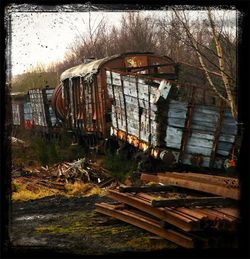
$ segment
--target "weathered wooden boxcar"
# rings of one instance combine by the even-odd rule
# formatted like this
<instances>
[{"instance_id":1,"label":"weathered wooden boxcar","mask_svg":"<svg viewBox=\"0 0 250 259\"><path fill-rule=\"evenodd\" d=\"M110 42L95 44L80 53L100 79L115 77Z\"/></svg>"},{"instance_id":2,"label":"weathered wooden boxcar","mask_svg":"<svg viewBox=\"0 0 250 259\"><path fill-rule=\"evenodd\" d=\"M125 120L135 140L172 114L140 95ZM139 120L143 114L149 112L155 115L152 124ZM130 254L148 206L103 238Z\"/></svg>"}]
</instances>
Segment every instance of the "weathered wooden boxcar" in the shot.
<instances>
[{"instance_id":1,"label":"weathered wooden boxcar","mask_svg":"<svg viewBox=\"0 0 250 259\"><path fill-rule=\"evenodd\" d=\"M111 134L141 150L146 151L155 158L163 160L170 165L177 163L203 168L223 168L224 164L230 161L233 163L235 145L237 133L237 123L233 118L230 110L223 101L219 106L211 105L211 97L215 94L203 87L179 84L177 81L171 81L159 78L154 78L133 73L118 72L117 70L106 70L106 79L108 92L113 101L112 108L112 119ZM202 94L205 90L207 94Z\"/></svg>"},{"instance_id":2,"label":"weathered wooden boxcar","mask_svg":"<svg viewBox=\"0 0 250 259\"><path fill-rule=\"evenodd\" d=\"M52 108L51 101L54 90L54 88L46 87L47 88L39 89L32 89L28 91L33 117L36 132L38 132L42 134L50 134L57 133L58 129L58 119L55 114L54 110Z\"/></svg>"},{"instance_id":3,"label":"weathered wooden boxcar","mask_svg":"<svg viewBox=\"0 0 250 259\"><path fill-rule=\"evenodd\" d=\"M61 85L55 91L53 98L53 106L57 114L64 120L66 127L75 132L77 136L82 135L94 135L100 138L108 137L110 133L110 128L109 123L111 120L111 100L108 95L105 77L105 69L116 69L120 71L129 72L152 75L156 75L160 77L175 79L176 77L176 64L169 57L155 55L152 53L125 53L93 61L87 64L83 64L69 69L62 73L61 78Z\"/></svg>"}]
</instances>

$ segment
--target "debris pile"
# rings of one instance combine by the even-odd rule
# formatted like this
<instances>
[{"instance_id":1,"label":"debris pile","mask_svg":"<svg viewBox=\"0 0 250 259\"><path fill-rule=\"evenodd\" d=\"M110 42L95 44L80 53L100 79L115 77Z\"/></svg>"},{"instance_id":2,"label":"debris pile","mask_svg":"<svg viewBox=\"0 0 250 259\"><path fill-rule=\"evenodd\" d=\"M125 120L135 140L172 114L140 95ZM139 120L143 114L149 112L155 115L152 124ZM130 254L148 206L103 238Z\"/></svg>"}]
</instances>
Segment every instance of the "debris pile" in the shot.
<instances>
[{"instance_id":1,"label":"debris pile","mask_svg":"<svg viewBox=\"0 0 250 259\"><path fill-rule=\"evenodd\" d=\"M130 224L134 225L175 243L181 247L190 248L207 248L230 247L238 247L238 240L237 231L240 221L238 205L239 184L237 178L232 178L210 175L187 173L162 173L157 175L142 174L140 179L144 182L142 186L127 186L123 185L118 188L109 189L109 197L113 199L114 203L96 203L96 210L98 212L119 219Z\"/></svg>"},{"instance_id":2,"label":"debris pile","mask_svg":"<svg viewBox=\"0 0 250 259\"><path fill-rule=\"evenodd\" d=\"M12 173L12 179L19 184L26 184L26 189L31 191L36 192L42 187L50 189L54 189L60 191L66 191L66 184L74 184L78 182L81 183L94 185L98 187L105 187L113 183L114 179L112 178L107 170L89 160L88 161L84 158L71 162L58 163L50 167L46 166L36 167L32 166L28 167L23 167L13 168Z\"/></svg>"}]
</instances>

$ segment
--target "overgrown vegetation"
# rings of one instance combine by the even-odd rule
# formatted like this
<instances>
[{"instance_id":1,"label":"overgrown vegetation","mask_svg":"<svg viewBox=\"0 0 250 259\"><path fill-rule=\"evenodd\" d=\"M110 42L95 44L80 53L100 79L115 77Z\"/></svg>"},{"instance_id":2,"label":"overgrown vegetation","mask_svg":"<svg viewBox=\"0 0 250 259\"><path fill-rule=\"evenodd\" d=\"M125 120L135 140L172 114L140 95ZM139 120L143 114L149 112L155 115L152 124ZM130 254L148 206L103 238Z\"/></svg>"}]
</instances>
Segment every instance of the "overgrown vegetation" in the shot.
<instances>
[{"instance_id":1,"label":"overgrown vegetation","mask_svg":"<svg viewBox=\"0 0 250 259\"><path fill-rule=\"evenodd\" d=\"M25 148L16 147L12 146L12 159L13 163L18 164L21 166L28 166L35 163L44 166L48 165L49 166L59 162L68 161L72 161L85 156L86 154L86 150L83 146L79 145L71 145L71 139L65 134L63 134L60 139L56 139L47 141L39 136L26 136L24 140L28 142L29 146Z\"/></svg>"},{"instance_id":2,"label":"overgrown vegetation","mask_svg":"<svg viewBox=\"0 0 250 259\"><path fill-rule=\"evenodd\" d=\"M137 169L137 163L133 160L129 158L124 154L107 154L109 155L105 156L103 163L103 166L110 171L113 177L119 181L122 182L129 176Z\"/></svg>"}]
</instances>

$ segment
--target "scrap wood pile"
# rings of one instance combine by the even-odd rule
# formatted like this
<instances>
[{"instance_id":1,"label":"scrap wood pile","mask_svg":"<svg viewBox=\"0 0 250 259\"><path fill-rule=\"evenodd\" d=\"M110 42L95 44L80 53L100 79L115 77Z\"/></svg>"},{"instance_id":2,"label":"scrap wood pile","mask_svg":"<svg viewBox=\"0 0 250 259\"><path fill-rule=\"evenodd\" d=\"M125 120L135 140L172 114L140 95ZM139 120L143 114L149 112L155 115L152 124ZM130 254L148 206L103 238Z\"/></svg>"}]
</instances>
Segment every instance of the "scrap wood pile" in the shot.
<instances>
[{"instance_id":1,"label":"scrap wood pile","mask_svg":"<svg viewBox=\"0 0 250 259\"><path fill-rule=\"evenodd\" d=\"M65 190L65 183L73 183L77 181L84 183L92 183L96 184L100 187L105 187L112 183L114 180L110 175L108 171L101 167L89 161L84 158L78 160L71 163L69 162L58 163L50 167L46 166L46 167L41 166L40 168L35 167L13 168L12 173L12 179L18 178L18 183L26 183L29 190L34 191L40 186L61 190Z\"/></svg>"},{"instance_id":2,"label":"scrap wood pile","mask_svg":"<svg viewBox=\"0 0 250 259\"><path fill-rule=\"evenodd\" d=\"M239 183L237 179L233 178L190 173L162 173L157 175L141 174L142 186L128 186L122 185L118 188L109 190L109 196L115 201L112 203L96 203L96 210L98 212L116 218L141 228L161 237L173 242L182 247L188 248L229 247L238 247L238 242L237 231L240 221L237 201L239 198Z\"/></svg>"}]
</instances>

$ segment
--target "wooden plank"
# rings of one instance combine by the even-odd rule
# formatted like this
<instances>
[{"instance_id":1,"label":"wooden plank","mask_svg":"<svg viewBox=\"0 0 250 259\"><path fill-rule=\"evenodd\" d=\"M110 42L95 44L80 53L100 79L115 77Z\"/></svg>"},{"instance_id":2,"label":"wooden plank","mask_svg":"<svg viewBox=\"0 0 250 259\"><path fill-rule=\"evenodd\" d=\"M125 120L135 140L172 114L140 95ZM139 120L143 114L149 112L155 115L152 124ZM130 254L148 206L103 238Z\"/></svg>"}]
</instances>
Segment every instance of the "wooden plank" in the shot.
<instances>
[{"instance_id":1,"label":"wooden plank","mask_svg":"<svg viewBox=\"0 0 250 259\"><path fill-rule=\"evenodd\" d=\"M229 215L227 215L219 211L214 210L212 209L208 209L204 208L203 210L206 214L206 212L214 215L218 217L219 219L224 220L225 220L231 223L236 222L237 219L236 218Z\"/></svg>"},{"instance_id":2,"label":"wooden plank","mask_svg":"<svg viewBox=\"0 0 250 259\"><path fill-rule=\"evenodd\" d=\"M141 180L147 182L161 183L160 182L159 177L156 175L154 175L142 173L140 177Z\"/></svg>"},{"instance_id":3,"label":"wooden plank","mask_svg":"<svg viewBox=\"0 0 250 259\"><path fill-rule=\"evenodd\" d=\"M161 182L165 184L168 184L176 186L184 187L190 189L208 193L214 194L228 198L239 200L240 198L240 190L235 188L229 188L209 183L206 183L192 180L184 179L173 177L170 176L172 175L161 174L157 174L158 178L158 183Z\"/></svg>"},{"instance_id":4,"label":"wooden plank","mask_svg":"<svg viewBox=\"0 0 250 259\"><path fill-rule=\"evenodd\" d=\"M218 184L224 186L229 186L233 187L234 186L238 188L239 186L239 179L237 178L214 175L211 175L203 173L195 173L189 172L185 173L171 172L171 174L172 176L183 177L200 181L203 180L207 182Z\"/></svg>"},{"instance_id":5,"label":"wooden plank","mask_svg":"<svg viewBox=\"0 0 250 259\"><path fill-rule=\"evenodd\" d=\"M103 203L101 204L96 204L96 211L116 218L141 228L159 236L171 241L183 247L188 248L194 248L194 241L190 238L189 237L175 231L169 229L165 229L161 228L160 224L158 225L150 218L148 216L147 220L143 214L143 218L142 218L140 213L136 214L129 212L131 211L123 210L115 210L107 206L104 205L107 205Z\"/></svg>"},{"instance_id":6,"label":"wooden plank","mask_svg":"<svg viewBox=\"0 0 250 259\"><path fill-rule=\"evenodd\" d=\"M183 118L184 119L178 118L168 118L167 124L170 126L177 127L181 127L183 128L185 124L185 119Z\"/></svg>"},{"instance_id":7,"label":"wooden plank","mask_svg":"<svg viewBox=\"0 0 250 259\"><path fill-rule=\"evenodd\" d=\"M228 215L229 215L238 219L240 218L240 216L239 209L237 208L216 208L216 210Z\"/></svg>"},{"instance_id":8,"label":"wooden plank","mask_svg":"<svg viewBox=\"0 0 250 259\"><path fill-rule=\"evenodd\" d=\"M176 188L170 185L153 185L135 186L128 186L120 185L119 187L119 191L122 192L136 192L134 193L143 192L151 192L174 191L175 189Z\"/></svg>"},{"instance_id":9,"label":"wooden plank","mask_svg":"<svg viewBox=\"0 0 250 259\"><path fill-rule=\"evenodd\" d=\"M193 121L200 121L216 124L218 116L218 114L217 113L213 114L208 114L204 115L204 113L197 112L196 108L195 110L194 108L193 117Z\"/></svg>"},{"instance_id":10,"label":"wooden plank","mask_svg":"<svg viewBox=\"0 0 250 259\"><path fill-rule=\"evenodd\" d=\"M179 213L175 211L170 208L165 209L161 208L153 208L151 205L149 200L143 198L139 196L141 195L134 195L122 193L120 193L114 190L109 190L109 197L113 199L126 204L135 208L151 215L169 223L185 231L195 231L200 230L200 226L199 222L194 221L189 218L179 214Z\"/></svg>"},{"instance_id":11,"label":"wooden plank","mask_svg":"<svg viewBox=\"0 0 250 259\"><path fill-rule=\"evenodd\" d=\"M174 118L185 119L186 117L187 109L183 110L177 109L172 109L170 106L169 109L167 116L168 114L168 118Z\"/></svg>"},{"instance_id":12,"label":"wooden plank","mask_svg":"<svg viewBox=\"0 0 250 259\"><path fill-rule=\"evenodd\" d=\"M203 214L205 213L200 213L191 209L183 207L179 207L181 208L176 208L176 210L187 214L192 216L200 220L206 220L207 218L208 217Z\"/></svg>"},{"instance_id":13,"label":"wooden plank","mask_svg":"<svg viewBox=\"0 0 250 259\"><path fill-rule=\"evenodd\" d=\"M185 207L204 206L215 206L213 207L219 206L223 206L225 207L235 205L235 201L222 197L197 197L195 198L189 198L169 199L161 199L159 200L155 199L151 201L151 205L154 207Z\"/></svg>"}]
</instances>

